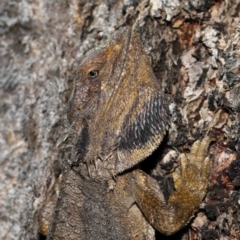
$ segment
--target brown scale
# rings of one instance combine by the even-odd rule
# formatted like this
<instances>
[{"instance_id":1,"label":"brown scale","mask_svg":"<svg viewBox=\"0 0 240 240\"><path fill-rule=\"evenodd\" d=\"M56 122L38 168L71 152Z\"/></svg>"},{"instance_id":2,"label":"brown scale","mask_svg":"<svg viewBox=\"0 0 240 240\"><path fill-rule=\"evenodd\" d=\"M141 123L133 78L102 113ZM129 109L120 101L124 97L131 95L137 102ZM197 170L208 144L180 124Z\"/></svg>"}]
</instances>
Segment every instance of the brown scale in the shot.
<instances>
[{"instance_id":1,"label":"brown scale","mask_svg":"<svg viewBox=\"0 0 240 240\"><path fill-rule=\"evenodd\" d=\"M76 136L72 148L72 158L64 163L59 196L51 218L49 212L50 207L42 214L43 218L40 227L42 233L47 234L47 240L72 239L81 239L85 240L98 239L139 239L155 239L154 228L166 235L172 234L187 224L199 206L206 192L209 172L209 159L206 154L211 139L207 137L194 143L189 154L180 154L181 173L174 172L173 176L176 190L170 197L167 204L157 182L148 175L137 168L137 164L151 154L160 144L168 128L169 121L168 105L155 77L147 55L144 51L138 32L134 29L128 28L122 28L108 41L106 45L93 50L86 54L80 64L69 106L68 118Z\"/></svg>"}]
</instances>

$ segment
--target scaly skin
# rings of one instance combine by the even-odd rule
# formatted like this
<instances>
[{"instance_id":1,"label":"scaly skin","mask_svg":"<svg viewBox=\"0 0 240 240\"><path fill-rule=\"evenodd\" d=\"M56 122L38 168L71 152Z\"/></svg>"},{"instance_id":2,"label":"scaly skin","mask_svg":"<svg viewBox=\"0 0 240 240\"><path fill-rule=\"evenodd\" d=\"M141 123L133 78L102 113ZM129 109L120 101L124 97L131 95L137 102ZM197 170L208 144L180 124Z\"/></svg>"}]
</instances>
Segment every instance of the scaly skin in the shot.
<instances>
[{"instance_id":1,"label":"scaly skin","mask_svg":"<svg viewBox=\"0 0 240 240\"><path fill-rule=\"evenodd\" d=\"M180 155L181 173L174 173L174 179L176 190L170 197L167 205L160 188L155 180L137 168L136 164L143 160L153 152L159 145L167 130L169 119L168 107L164 97L160 90L146 54L141 43L139 33L129 28L123 28L116 33L105 46L93 50L86 55L81 62L69 106L68 118L74 133L71 138L73 143L71 158L63 163L63 171L59 197L54 210L51 221L44 219L40 221L42 232L47 235L47 240L74 239L90 240L95 239L135 239L139 240L148 239L154 239L154 228L163 233L169 235L177 231L187 223L199 206L206 192L209 169L209 160L207 156L207 150L210 140L209 136L200 141L195 142L189 155Z\"/></svg>"}]
</instances>

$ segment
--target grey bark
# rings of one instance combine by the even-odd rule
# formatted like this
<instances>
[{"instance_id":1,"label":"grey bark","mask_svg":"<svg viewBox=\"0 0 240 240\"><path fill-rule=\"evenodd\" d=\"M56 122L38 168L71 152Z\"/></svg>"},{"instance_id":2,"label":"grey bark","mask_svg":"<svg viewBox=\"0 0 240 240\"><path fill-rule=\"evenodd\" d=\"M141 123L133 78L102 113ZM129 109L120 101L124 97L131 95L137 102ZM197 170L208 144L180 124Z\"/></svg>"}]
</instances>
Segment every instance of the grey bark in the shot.
<instances>
[{"instance_id":1,"label":"grey bark","mask_svg":"<svg viewBox=\"0 0 240 240\"><path fill-rule=\"evenodd\" d=\"M163 90L169 96L172 124L167 143L182 150L181 146L191 143L205 133L207 129L214 129L217 140L211 151L213 153L209 192L198 216L187 228L173 239L239 239L239 194L240 144L239 139L240 105L240 1L206 1L202 0L140 1L129 0L121 1L82 1L72 0L68 1L24 0L2 0L0 4L0 150L0 239L37 239L37 213L49 194L56 191L55 184L59 178L59 164L63 157L57 143L63 139L67 131L65 124L65 111L74 76L80 57L88 50L100 44L116 29L125 25L132 25L135 21L139 22L142 39Z\"/></svg>"}]
</instances>

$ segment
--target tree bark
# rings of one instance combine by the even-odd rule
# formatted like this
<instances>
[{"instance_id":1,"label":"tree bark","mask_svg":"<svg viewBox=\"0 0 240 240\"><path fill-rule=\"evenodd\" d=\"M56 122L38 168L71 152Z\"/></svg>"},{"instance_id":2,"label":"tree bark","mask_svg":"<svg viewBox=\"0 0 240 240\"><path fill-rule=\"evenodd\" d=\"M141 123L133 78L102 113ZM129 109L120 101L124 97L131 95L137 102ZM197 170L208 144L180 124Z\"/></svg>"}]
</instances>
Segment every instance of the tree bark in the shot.
<instances>
[{"instance_id":1,"label":"tree bark","mask_svg":"<svg viewBox=\"0 0 240 240\"><path fill-rule=\"evenodd\" d=\"M209 179L209 190L197 216L190 224L179 233L165 239L240 239L239 199L240 173L240 13L240 1L171 0L167 1L143 0L107 1L71 0L67 1L27 0L2 0L0 4L0 52L1 56L0 73L0 199L0 239L37 239L37 213L48 196L57 191L55 187L60 177L59 167L63 157L58 144L68 131L65 125L65 110L79 59L90 49L97 46L116 30L122 26L131 25L138 21L144 47L152 62L152 66L163 90L169 98L172 121L166 143L163 147L169 149L173 146L183 153L196 140L208 132L213 132L217 141L210 147L211 159L211 173ZM161 176L162 171L156 168L151 172L156 178ZM160 239L165 238L157 233Z\"/></svg>"}]
</instances>

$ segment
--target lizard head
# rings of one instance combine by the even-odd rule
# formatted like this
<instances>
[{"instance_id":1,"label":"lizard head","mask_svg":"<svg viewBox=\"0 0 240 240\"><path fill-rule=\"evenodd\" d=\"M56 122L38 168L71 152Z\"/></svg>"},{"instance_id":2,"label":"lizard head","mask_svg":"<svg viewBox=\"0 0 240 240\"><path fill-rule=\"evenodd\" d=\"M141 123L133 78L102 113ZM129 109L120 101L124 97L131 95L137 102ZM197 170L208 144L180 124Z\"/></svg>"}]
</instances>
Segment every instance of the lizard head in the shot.
<instances>
[{"instance_id":1,"label":"lizard head","mask_svg":"<svg viewBox=\"0 0 240 240\"><path fill-rule=\"evenodd\" d=\"M93 176L98 176L104 178L108 178L132 167L152 153L159 145L166 131L169 121L168 107L163 94L161 92L158 84L151 67L148 57L143 48L138 32L128 27L118 30L104 46L94 49L87 53L83 58L80 64L69 106L68 114L68 118L74 128L78 133L75 150L76 154L71 163L78 166L76 168L83 168L84 164L88 167Z\"/></svg>"},{"instance_id":2,"label":"lizard head","mask_svg":"<svg viewBox=\"0 0 240 240\"><path fill-rule=\"evenodd\" d=\"M80 63L75 81L73 90L70 98L70 102L68 110L68 119L72 122L78 123L83 119L93 119L94 115L98 115L98 110L100 102L104 104L103 102L113 92L116 87L118 78L120 78L127 53L130 34L129 29L124 28L120 31L119 31L109 40L102 46L92 49L84 55ZM104 95L105 99L103 99Z\"/></svg>"}]
</instances>

